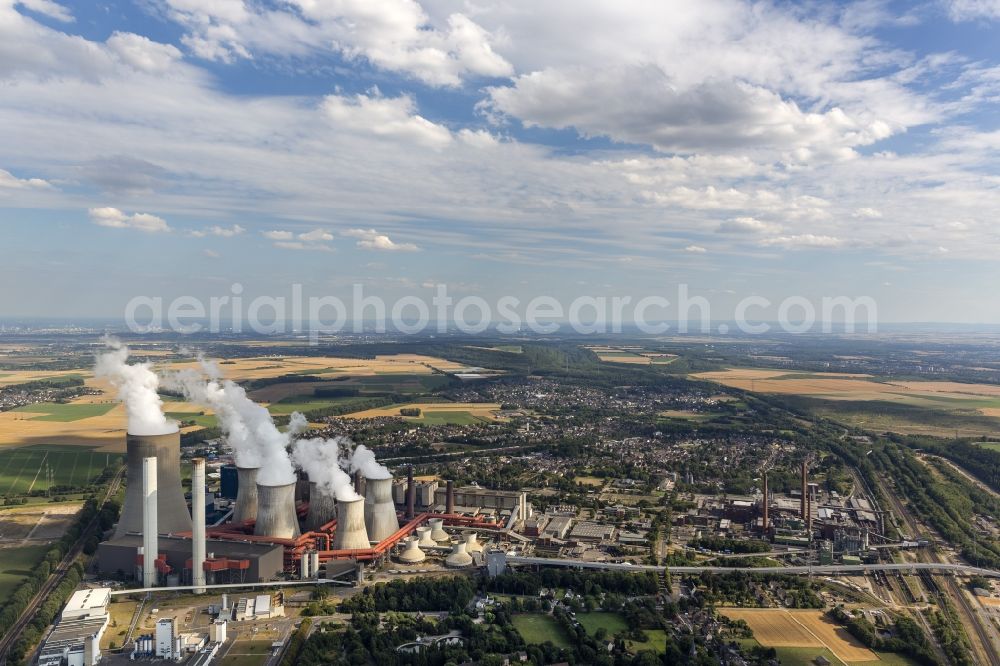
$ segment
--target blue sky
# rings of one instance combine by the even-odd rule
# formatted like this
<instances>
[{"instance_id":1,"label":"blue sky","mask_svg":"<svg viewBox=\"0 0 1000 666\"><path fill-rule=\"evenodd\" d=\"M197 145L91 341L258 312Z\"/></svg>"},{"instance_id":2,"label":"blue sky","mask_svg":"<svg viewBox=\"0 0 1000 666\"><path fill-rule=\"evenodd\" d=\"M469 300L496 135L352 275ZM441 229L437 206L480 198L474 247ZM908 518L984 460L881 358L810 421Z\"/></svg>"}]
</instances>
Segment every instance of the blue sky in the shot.
<instances>
[{"instance_id":1,"label":"blue sky","mask_svg":"<svg viewBox=\"0 0 1000 666\"><path fill-rule=\"evenodd\" d=\"M135 295L211 297L240 282L250 294L282 295L298 282L310 293L346 296L355 282L390 299L412 294L429 299L433 284L446 283L454 294L518 298L672 294L682 282L711 300L715 318L725 319L742 296L872 296L883 321L1000 322L1000 302L989 296L998 279L1000 189L1000 0L811 3L679 2L364 0L152 0L60 3L53 0L0 2L0 316L116 316Z\"/></svg>"}]
</instances>

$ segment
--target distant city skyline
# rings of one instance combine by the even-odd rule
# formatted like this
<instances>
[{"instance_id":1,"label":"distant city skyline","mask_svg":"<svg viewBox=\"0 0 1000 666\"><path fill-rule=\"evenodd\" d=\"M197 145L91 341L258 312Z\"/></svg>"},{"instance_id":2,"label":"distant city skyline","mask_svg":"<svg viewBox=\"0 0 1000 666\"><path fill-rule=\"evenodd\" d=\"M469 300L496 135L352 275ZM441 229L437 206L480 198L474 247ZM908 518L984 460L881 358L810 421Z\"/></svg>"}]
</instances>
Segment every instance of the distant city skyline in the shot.
<instances>
[{"instance_id":1,"label":"distant city skyline","mask_svg":"<svg viewBox=\"0 0 1000 666\"><path fill-rule=\"evenodd\" d=\"M208 300L242 284L246 298L284 295L297 283L309 294L350 300L353 284L390 301L413 295L430 302L437 284L446 284L456 298L552 297L566 304L579 297L673 297L680 284L712 303L713 320L728 320L741 300L869 296L878 304L878 322L1000 323L997 214L1000 210L1000 4L994 0L868 1L837 3L450 2L405 0L246 2L239 0L151 0L84 3L0 0L0 282L0 321L15 317L121 317L134 296Z\"/></svg>"}]
</instances>

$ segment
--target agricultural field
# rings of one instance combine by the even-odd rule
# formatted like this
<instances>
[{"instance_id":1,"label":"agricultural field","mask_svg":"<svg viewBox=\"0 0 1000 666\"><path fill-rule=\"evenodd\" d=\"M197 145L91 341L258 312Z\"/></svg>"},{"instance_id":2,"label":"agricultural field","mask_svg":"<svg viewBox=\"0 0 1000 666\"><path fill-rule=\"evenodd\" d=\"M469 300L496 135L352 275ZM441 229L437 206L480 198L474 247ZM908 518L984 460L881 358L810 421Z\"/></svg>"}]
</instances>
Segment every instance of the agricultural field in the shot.
<instances>
[{"instance_id":1,"label":"agricultural field","mask_svg":"<svg viewBox=\"0 0 1000 666\"><path fill-rule=\"evenodd\" d=\"M370 418L390 416L400 416L400 410L407 408L418 408L422 411L420 417L401 417L414 423L437 424L451 423L458 424L469 424L496 420L500 405L496 403L477 403L415 402L406 404L366 410L345 415L343 418Z\"/></svg>"},{"instance_id":2,"label":"agricultural field","mask_svg":"<svg viewBox=\"0 0 1000 666\"><path fill-rule=\"evenodd\" d=\"M115 403L72 402L68 403L38 403L17 408L11 411L26 414L39 414L31 420L42 421L70 422L104 415L114 408Z\"/></svg>"},{"instance_id":3,"label":"agricultural field","mask_svg":"<svg viewBox=\"0 0 1000 666\"><path fill-rule=\"evenodd\" d=\"M301 412L324 409L335 406L349 406L353 404L363 404L368 398L361 396L352 396L328 398L315 397L311 395L299 395L297 396L290 396L268 405L268 409L272 415L288 415L296 411Z\"/></svg>"},{"instance_id":4,"label":"agricultural field","mask_svg":"<svg viewBox=\"0 0 1000 666\"><path fill-rule=\"evenodd\" d=\"M28 447L0 449L0 496L26 494L34 490L45 490L52 486L86 486L107 467L116 467L123 463L123 455L93 447L49 445L37 445Z\"/></svg>"},{"instance_id":5,"label":"agricultural field","mask_svg":"<svg viewBox=\"0 0 1000 666\"><path fill-rule=\"evenodd\" d=\"M874 652L861 644L844 628L832 622L819 610L804 610L725 608L719 611L730 618L744 620L750 627L756 639L761 645L778 648L827 648L839 660L846 663L876 662L880 659Z\"/></svg>"},{"instance_id":6,"label":"agricultural field","mask_svg":"<svg viewBox=\"0 0 1000 666\"><path fill-rule=\"evenodd\" d=\"M956 430L965 435L993 434L1000 425L1000 385L933 381L893 381L862 374L838 373L815 373L753 368L732 368L725 370L691 374L696 379L714 381L727 386L751 391L784 395L799 406L809 408L817 414L849 425L877 431L892 431L907 434L927 434L941 436L955 436Z\"/></svg>"},{"instance_id":7,"label":"agricultural field","mask_svg":"<svg viewBox=\"0 0 1000 666\"><path fill-rule=\"evenodd\" d=\"M512 624L527 644L542 644L549 641L558 648L569 648L570 644L568 638L562 628L552 616L540 613L525 613L512 615Z\"/></svg>"},{"instance_id":8,"label":"agricultural field","mask_svg":"<svg viewBox=\"0 0 1000 666\"><path fill-rule=\"evenodd\" d=\"M379 374L431 374L437 372L458 372L466 368L461 364L434 357L415 354L399 354L395 355L382 355L367 359L322 356L316 357L293 356L285 357L262 357L220 361L217 365L223 377L237 381L272 378L293 374L328 376L373 376ZM190 368L198 369L199 365L197 361L184 360L169 364L172 369Z\"/></svg>"},{"instance_id":9,"label":"agricultural field","mask_svg":"<svg viewBox=\"0 0 1000 666\"><path fill-rule=\"evenodd\" d=\"M60 538L67 530L82 507L82 502L50 502L43 504L24 505L0 508L0 545L26 545L52 542Z\"/></svg>"},{"instance_id":10,"label":"agricultural field","mask_svg":"<svg viewBox=\"0 0 1000 666\"><path fill-rule=\"evenodd\" d=\"M48 544L42 545L33 545L5 548L0 548L0 609L13 592L30 573L49 549Z\"/></svg>"}]
</instances>

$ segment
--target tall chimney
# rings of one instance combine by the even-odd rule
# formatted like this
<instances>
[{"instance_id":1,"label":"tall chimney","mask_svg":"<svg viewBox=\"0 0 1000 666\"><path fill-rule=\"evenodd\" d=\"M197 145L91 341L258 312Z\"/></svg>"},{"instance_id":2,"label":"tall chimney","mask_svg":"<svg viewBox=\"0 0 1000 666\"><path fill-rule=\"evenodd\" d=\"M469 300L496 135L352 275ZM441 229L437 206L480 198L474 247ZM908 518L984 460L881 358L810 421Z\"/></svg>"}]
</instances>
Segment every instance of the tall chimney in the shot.
<instances>
[{"instance_id":1,"label":"tall chimney","mask_svg":"<svg viewBox=\"0 0 1000 666\"><path fill-rule=\"evenodd\" d=\"M801 503L800 507L802 520L806 520L807 516L807 503L808 481L808 475L807 462L804 460L801 464Z\"/></svg>"},{"instance_id":2,"label":"tall chimney","mask_svg":"<svg viewBox=\"0 0 1000 666\"><path fill-rule=\"evenodd\" d=\"M453 481L449 479L446 483L446 505L445 514L454 514L454 500L455 502Z\"/></svg>"},{"instance_id":3,"label":"tall chimney","mask_svg":"<svg viewBox=\"0 0 1000 666\"><path fill-rule=\"evenodd\" d=\"M415 498L416 488L414 480L413 465L411 464L408 469L407 478L406 501L406 519L412 519L415 514Z\"/></svg>"},{"instance_id":4,"label":"tall chimney","mask_svg":"<svg viewBox=\"0 0 1000 666\"><path fill-rule=\"evenodd\" d=\"M192 583L195 595L205 593L205 574L204 567L206 548L205 504L206 494L205 482L206 478L206 464L204 458L196 458L192 460L193 466L191 479L192 483L192 515L193 527L192 550Z\"/></svg>"},{"instance_id":5,"label":"tall chimney","mask_svg":"<svg viewBox=\"0 0 1000 666\"><path fill-rule=\"evenodd\" d=\"M238 487L236 503L231 521L238 525L257 518L258 505L257 486L256 481L259 469L248 467L237 467L238 481Z\"/></svg>"},{"instance_id":6,"label":"tall chimney","mask_svg":"<svg viewBox=\"0 0 1000 666\"><path fill-rule=\"evenodd\" d=\"M157 460L155 456L143 458L142 463L143 533L143 587L152 587L156 585L156 571L155 562L158 556L158 531Z\"/></svg>"},{"instance_id":7,"label":"tall chimney","mask_svg":"<svg viewBox=\"0 0 1000 666\"><path fill-rule=\"evenodd\" d=\"M807 535L810 541L812 540L812 523L811 500L811 495L807 499L807 514L806 523Z\"/></svg>"},{"instance_id":8,"label":"tall chimney","mask_svg":"<svg viewBox=\"0 0 1000 666\"><path fill-rule=\"evenodd\" d=\"M357 494L361 495L363 494L362 477L360 470L354 473L354 489Z\"/></svg>"},{"instance_id":9,"label":"tall chimney","mask_svg":"<svg viewBox=\"0 0 1000 666\"><path fill-rule=\"evenodd\" d=\"M191 531L191 523L180 479L180 439L179 432L144 436L126 434L127 480L126 493L121 515L114 536L116 540L130 533L139 534L144 532L143 485L143 460L148 457L155 457L157 461L157 476L158 506L157 528L161 534Z\"/></svg>"},{"instance_id":10,"label":"tall chimney","mask_svg":"<svg viewBox=\"0 0 1000 666\"><path fill-rule=\"evenodd\" d=\"M769 527L769 500L768 477L767 472L764 472L763 477L763 531L766 535Z\"/></svg>"}]
</instances>

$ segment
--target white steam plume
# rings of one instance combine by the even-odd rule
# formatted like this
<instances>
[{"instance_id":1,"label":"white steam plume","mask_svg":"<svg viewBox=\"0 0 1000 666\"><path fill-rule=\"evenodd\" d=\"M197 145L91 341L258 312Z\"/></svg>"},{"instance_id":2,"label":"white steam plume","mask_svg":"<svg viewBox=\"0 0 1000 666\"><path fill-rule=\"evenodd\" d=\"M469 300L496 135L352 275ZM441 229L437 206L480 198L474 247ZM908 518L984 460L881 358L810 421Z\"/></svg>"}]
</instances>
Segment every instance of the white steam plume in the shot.
<instances>
[{"instance_id":1,"label":"white steam plume","mask_svg":"<svg viewBox=\"0 0 1000 666\"><path fill-rule=\"evenodd\" d=\"M369 448L364 445L358 445L350 456L349 463L349 467L351 474L359 470L365 478L374 479L382 479L391 478L391 473L385 466L377 462L375 455Z\"/></svg>"},{"instance_id":2,"label":"white steam plume","mask_svg":"<svg viewBox=\"0 0 1000 666\"><path fill-rule=\"evenodd\" d=\"M307 428L309 422L299 413L292 414L288 430L282 433L275 424L267 408L250 399L243 388L229 380L207 379L196 370L184 370L171 375L167 383L183 392L188 400L206 406L214 411L221 427L233 449L238 466L259 468L258 482L265 485L284 485L295 481L294 471L287 448L294 436ZM203 367L210 375L212 368L203 362Z\"/></svg>"},{"instance_id":3,"label":"white steam plume","mask_svg":"<svg viewBox=\"0 0 1000 666\"><path fill-rule=\"evenodd\" d=\"M338 437L330 439L318 438L297 440L292 447L292 458L296 465L307 473L311 482L315 482L324 494L335 497L339 501L350 501L362 498L354 490L350 476L340 466L340 446L350 446L350 440Z\"/></svg>"},{"instance_id":4,"label":"white steam plume","mask_svg":"<svg viewBox=\"0 0 1000 666\"><path fill-rule=\"evenodd\" d=\"M110 350L97 355L94 372L96 377L107 378L118 391L118 400L124 403L128 421L127 432L134 435L156 435L172 433L178 431L178 425L163 414L162 401L157 392L160 382L150 363L127 364L129 349L117 339L108 336L103 340Z\"/></svg>"}]
</instances>

